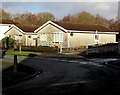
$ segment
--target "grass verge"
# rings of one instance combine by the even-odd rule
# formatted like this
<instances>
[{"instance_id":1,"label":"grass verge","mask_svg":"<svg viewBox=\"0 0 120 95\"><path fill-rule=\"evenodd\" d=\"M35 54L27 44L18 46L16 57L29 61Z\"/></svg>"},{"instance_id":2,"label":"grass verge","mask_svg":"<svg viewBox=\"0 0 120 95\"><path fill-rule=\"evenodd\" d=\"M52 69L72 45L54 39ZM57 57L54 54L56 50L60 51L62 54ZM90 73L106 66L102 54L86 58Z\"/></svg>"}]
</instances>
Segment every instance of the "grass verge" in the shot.
<instances>
[{"instance_id":1,"label":"grass verge","mask_svg":"<svg viewBox=\"0 0 120 95\"><path fill-rule=\"evenodd\" d=\"M20 80L25 79L25 78L35 74L36 72L33 68L20 64L17 65L18 72L16 73L13 72L14 67L12 66L2 71L2 85L3 83L2 87L4 88L14 84L20 82Z\"/></svg>"},{"instance_id":2,"label":"grass verge","mask_svg":"<svg viewBox=\"0 0 120 95\"><path fill-rule=\"evenodd\" d=\"M6 51L6 54L19 55L41 55L41 53L31 52L23 51L19 52L21 51Z\"/></svg>"}]
</instances>

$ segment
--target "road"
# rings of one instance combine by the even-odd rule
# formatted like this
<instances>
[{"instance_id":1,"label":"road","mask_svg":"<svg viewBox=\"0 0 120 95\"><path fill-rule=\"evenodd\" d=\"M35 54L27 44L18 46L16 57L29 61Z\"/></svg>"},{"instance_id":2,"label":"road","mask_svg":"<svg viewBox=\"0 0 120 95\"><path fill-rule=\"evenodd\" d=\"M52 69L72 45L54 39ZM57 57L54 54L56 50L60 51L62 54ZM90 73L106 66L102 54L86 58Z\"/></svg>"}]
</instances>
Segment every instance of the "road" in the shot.
<instances>
[{"instance_id":1,"label":"road","mask_svg":"<svg viewBox=\"0 0 120 95\"><path fill-rule=\"evenodd\" d=\"M38 73L42 68L43 72L39 74L35 77L32 79L21 82L13 86L3 89L3 95L65 95L63 94L70 95L114 95L120 95L120 70L110 67L103 65L102 63L106 61L113 60L117 60L115 59L80 59L74 60L58 58L51 58L38 56L34 57L30 57L26 58L21 62L19 63L24 64L30 66L36 69Z\"/></svg>"}]
</instances>

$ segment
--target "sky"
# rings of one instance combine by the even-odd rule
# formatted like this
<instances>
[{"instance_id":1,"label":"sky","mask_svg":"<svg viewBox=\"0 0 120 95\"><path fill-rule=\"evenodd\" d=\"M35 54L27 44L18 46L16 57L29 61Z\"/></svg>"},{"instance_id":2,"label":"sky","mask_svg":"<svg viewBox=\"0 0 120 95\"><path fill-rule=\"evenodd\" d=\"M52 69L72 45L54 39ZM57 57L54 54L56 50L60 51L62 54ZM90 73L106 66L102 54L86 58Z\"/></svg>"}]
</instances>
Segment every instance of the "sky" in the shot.
<instances>
[{"instance_id":1,"label":"sky","mask_svg":"<svg viewBox=\"0 0 120 95\"><path fill-rule=\"evenodd\" d=\"M107 19L109 19L116 18L118 15L118 1L120 0L96 0L98 1L92 0L78 0L80 1L76 0L64 0L64 3L62 0L55 2L55 0L44 0L44 3L43 0L19 0L19 2L16 2L16 0L4 0L4 3L2 0L2 8L6 10L6 11L14 14L18 13L33 12L31 13L45 12L49 12L53 14L57 19L61 19L65 16L70 14L71 15L76 14L74 13L79 13L84 11L88 12L93 15L99 14L101 16ZM75 2L72 2L73 1Z\"/></svg>"}]
</instances>

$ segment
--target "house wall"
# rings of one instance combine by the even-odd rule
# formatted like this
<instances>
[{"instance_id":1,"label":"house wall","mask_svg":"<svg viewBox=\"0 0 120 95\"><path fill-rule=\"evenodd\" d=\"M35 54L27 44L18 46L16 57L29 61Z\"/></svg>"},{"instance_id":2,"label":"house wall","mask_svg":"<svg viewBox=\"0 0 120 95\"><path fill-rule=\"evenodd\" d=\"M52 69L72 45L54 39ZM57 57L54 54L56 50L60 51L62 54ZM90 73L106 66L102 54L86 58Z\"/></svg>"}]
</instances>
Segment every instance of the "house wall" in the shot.
<instances>
[{"instance_id":1,"label":"house wall","mask_svg":"<svg viewBox=\"0 0 120 95\"><path fill-rule=\"evenodd\" d=\"M87 34L83 33L73 33L73 37L72 35L71 37L69 32L69 39L70 37L69 44L70 42L70 47L78 48L82 46L86 46L86 44L92 45L94 41L94 35L93 34L89 34L85 33Z\"/></svg>"},{"instance_id":2,"label":"house wall","mask_svg":"<svg viewBox=\"0 0 120 95\"><path fill-rule=\"evenodd\" d=\"M34 35L31 34L29 35L25 35L26 41L26 46L36 46L37 44L37 35L32 34ZM30 36L30 37L29 38L29 36Z\"/></svg>"},{"instance_id":3,"label":"house wall","mask_svg":"<svg viewBox=\"0 0 120 95\"><path fill-rule=\"evenodd\" d=\"M99 43L105 44L108 43L115 43L116 41L116 34L100 34L100 39Z\"/></svg>"},{"instance_id":4,"label":"house wall","mask_svg":"<svg viewBox=\"0 0 120 95\"><path fill-rule=\"evenodd\" d=\"M70 43L70 47L79 48L80 46L93 45L98 43L99 44L113 43L116 42L116 35L114 34L97 34L99 35L99 39L97 42L95 39L95 34L91 33L73 33L73 36L70 36L70 32L69 35L70 41L69 39Z\"/></svg>"},{"instance_id":5,"label":"house wall","mask_svg":"<svg viewBox=\"0 0 120 95\"><path fill-rule=\"evenodd\" d=\"M36 44L36 42L34 38L37 38L37 35L31 35L33 34L27 35L22 33L17 29L15 27L11 28L6 34L5 32L5 36L7 36L11 35L12 38L15 39L15 36L18 35L22 35L22 45L29 46L35 46ZM31 36L31 38L28 38L28 36Z\"/></svg>"},{"instance_id":6,"label":"house wall","mask_svg":"<svg viewBox=\"0 0 120 95\"><path fill-rule=\"evenodd\" d=\"M9 36L10 35L14 40L15 38L15 36L18 35L22 35L22 44L25 45L25 41L26 39L24 34L19 31L19 30L14 27L12 28L6 33L5 32L5 36Z\"/></svg>"},{"instance_id":7,"label":"house wall","mask_svg":"<svg viewBox=\"0 0 120 95\"><path fill-rule=\"evenodd\" d=\"M73 36L70 35L70 33L66 33L61 30L50 24L49 24L42 29L37 32L38 38L38 46L39 46L45 43L46 42L52 42L52 33L59 32L63 33L63 38L62 47L65 48L69 47L78 48L82 46L91 45L98 44L96 43L101 44L112 43L116 42L116 35L114 34L99 34L99 41L95 41L95 34L93 33L73 33ZM42 33L46 33L47 35L47 41L40 41L40 34ZM58 42L58 46L60 46L60 45ZM53 44L54 46L54 43Z\"/></svg>"},{"instance_id":8,"label":"house wall","mask_svg":"<svg viewBox=\"0 0 120 95\"><path fill-rule=\"evenodd\" d=\"M62 33L63 33L63 41L66 42L67 41L66 36L67 34L61 30L50 24L49 24L37 32L38 38L37 36L38 40L38 46L39 46L47 42L53 43L52 44L52 46L59 46L61 44L53 42L52 33L57 33L55 32ZM46 33L47 35L47 41L40 41L40 34L42 33ZM66 45L66 44L65 43L65 45Z\"/></svg>"},{"instance_id":9,"label":"house wall","mask_svg":"<svg viewBox=\"0 0 120 95\"><path fill-rule=\"evenodd\" d=\"M0 40L1 40L5 37L4 33L8 30L10 29L11 25L9 24L0 24Z\"/></svg>"}]
</instances>

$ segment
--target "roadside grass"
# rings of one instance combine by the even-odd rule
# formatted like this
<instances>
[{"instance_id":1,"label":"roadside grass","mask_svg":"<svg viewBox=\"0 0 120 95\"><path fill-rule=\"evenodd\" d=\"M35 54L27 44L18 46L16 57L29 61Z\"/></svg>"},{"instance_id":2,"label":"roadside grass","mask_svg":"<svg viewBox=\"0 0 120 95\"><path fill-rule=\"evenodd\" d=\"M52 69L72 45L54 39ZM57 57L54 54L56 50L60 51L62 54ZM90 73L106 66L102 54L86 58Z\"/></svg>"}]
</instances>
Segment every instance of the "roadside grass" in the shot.
<instances>
[{"instance_id":1,"label":"roadside grass","mask_svg":"<svg viewBox=\"0 0 120 95\"><path fill-rule=\"evenodd\" d=\"M6 54L17 55L41 55L41 53L32 52L24 51L20 51L22 52L18 51L6 51Z\"/></svg>"},{"instance_id":2,"label":"roadside grass","mask_svg":"<svg viewBox=\"0 0 120 95\"><path fill-rule=\"evenodd\" d=\"M14 84L19 82L23 79L32 75L36 73L36 72L33 68L20 64L17 65L18 72L16 73L14 73L13 69L14 71L14 66L13 65L10 67L2 71L2 79L3 85L2 86L3 88L11 85L15 85Z\"/></svg>"}]
</instances>

